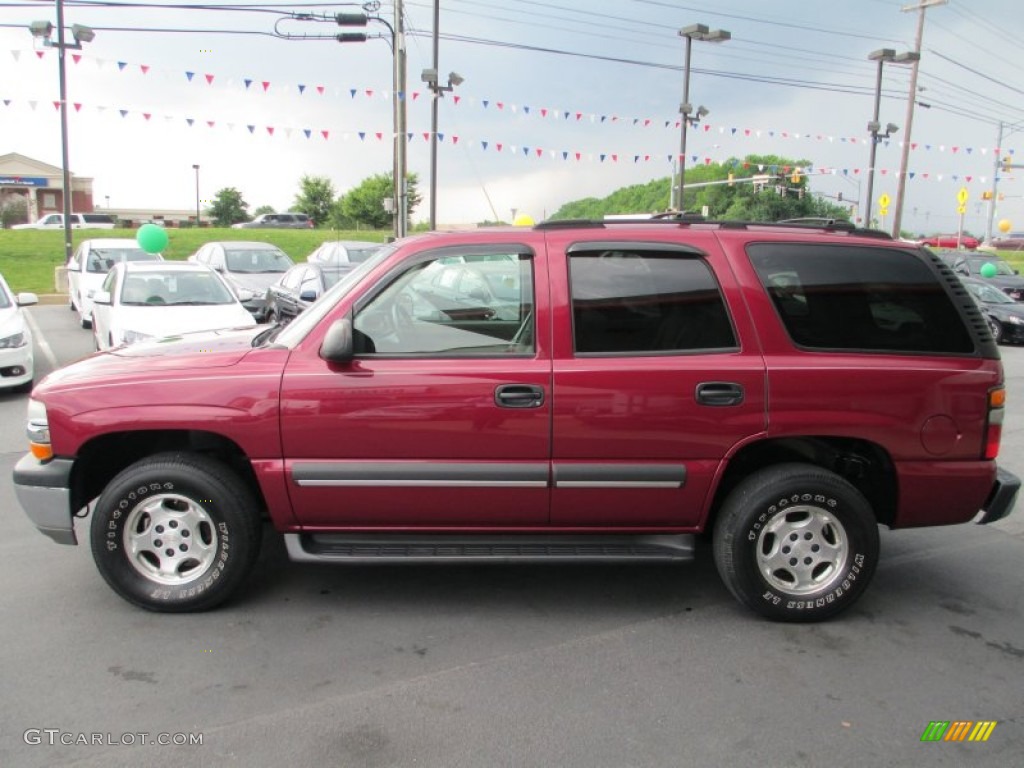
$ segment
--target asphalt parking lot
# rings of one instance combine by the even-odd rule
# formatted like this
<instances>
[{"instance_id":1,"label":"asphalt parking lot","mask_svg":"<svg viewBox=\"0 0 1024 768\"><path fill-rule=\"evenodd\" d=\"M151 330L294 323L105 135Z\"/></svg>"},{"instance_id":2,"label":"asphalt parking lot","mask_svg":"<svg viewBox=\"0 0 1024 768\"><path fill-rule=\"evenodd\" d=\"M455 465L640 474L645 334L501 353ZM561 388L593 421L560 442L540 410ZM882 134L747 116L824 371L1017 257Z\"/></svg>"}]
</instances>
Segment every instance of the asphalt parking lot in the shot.
<instances>
[{"instance_id":1,"label":"asphalt parking lot","mask_svg":"<svg viewBox=\"0 0 1024 768\"><path fill-rule=\"evenodd\" d=\"M239 598L212 613L180 616L148 614L118 599L96 572L87 546L60 547L35 531L15 500L9 473L23 452L24 395L0 395L0 514L6 532L0 543L0 690L0 765L5 766L526 766L1012 766L1024 755L1024 575L1024 508L997 525L882 532L883 559L866 597L840 618L818 626L765 623L738 605L722 585L707 550L685 566L359 566L330 568L289 563L279 540L268 530L257 570ZM63 306L40 306L29 310L38 330L37 364L43 372L91 351L91 336ZM1024 476L1024 348L1004 348L1010 406L1003 436L1002 464ZM922 743L921 736L931 721L995 721L985 743Z\"/></svg>"}]
</instances>

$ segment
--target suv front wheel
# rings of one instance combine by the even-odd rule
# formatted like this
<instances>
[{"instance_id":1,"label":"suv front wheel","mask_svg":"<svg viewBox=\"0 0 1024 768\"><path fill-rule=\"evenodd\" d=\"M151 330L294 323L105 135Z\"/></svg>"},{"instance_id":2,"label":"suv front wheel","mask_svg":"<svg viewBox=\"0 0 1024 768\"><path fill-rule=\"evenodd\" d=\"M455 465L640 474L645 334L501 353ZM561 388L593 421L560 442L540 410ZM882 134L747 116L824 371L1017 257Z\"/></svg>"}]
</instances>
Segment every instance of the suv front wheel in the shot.
<instances>
[{"instance_id":1,"label":"suv front wheel","mask_svg":"<svg viewBox=\"0 0 1024 768\"><path fill-rule=\"evenodd\" d=\"M825 619L846 609L862 595L875 569L880 549L877 523L868 502L856 488L835 473L807 464L783 464L761 470L740 482L725 501L714 530L714 558L721 577L736 598L755 611L773 620L810 622Z\"/></svg>"},{"instance_id":2,"label":"suv front wheel","mask_svg":"<svg viewBox=\"0 0 1024 768\"><path fill-rule=\"evenodd\" d=\"M146 458L126 468L109 483L96 503L91 524L91 542L94 561L105 580L123 598L140 607L161 612L199 611L211 608L228 598L250 571L259 551L259 506L250 490L229 468L215 460L184 453L166 453Z\"/></svg>"}]
</instances>

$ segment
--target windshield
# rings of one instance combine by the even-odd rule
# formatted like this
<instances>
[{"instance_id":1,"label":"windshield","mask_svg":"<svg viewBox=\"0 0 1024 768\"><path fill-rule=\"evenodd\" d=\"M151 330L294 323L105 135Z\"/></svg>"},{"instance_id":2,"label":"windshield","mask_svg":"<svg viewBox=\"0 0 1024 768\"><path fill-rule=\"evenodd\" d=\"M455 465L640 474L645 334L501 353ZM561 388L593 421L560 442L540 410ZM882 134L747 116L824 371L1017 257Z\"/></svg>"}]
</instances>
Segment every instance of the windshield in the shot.
<instances>
[{"instance_id":1,"label":"windshield","mask_svg":"<svg viewBox=\"0 0 1024 768\"><path fill-rule=\"evenodd\" d=\"M970 270L971 274L980 274L984 265L991 264L996 268L996 275L1005 276L1014 276L1015 274L1013 270L1008 263L1000 259L976 259L969 260Z\"/></svg>"},{"instance_id":2,"label":"windshield","mask_svg":"<svg viewBox=\"0 0 1024 768\"><path fill-rule=\"evenodd\" d=\"M174 306L223 305L235 303L236 299L223 282L214 272L198 271L185 271L148 272L126 275L122 286L120 300L121 305L130 306Z\"/></svg>"},{"instance_id":3,"label":"windshield","mask_svg":"<svg viewBox=\"0 0 1024 768\"><path fill-rule=\"evenodd\" d=\"M360 263L367 260L372 255L378 251L380 247L369 247L365 248L348 248L348 260L355 263Z\"/></svg>"},{"instance_id":4,"label":"windshield","mask_svg":"<svg viewBox=\"0 0 1024 768\"><path fill-rule=\"evenodd\" d=\"M991 285L985 284L980 284L970 283L966 286L977 299L985 303L994 304L1016 304L1016 302L1008 296L1001 290Z\"/></svg>"},{"instance_id":5,"label":"windshield","mask_svg":"<svg viewBox=\"0 0 1024 768\"><path fill-rule=\"evenodd\" d=\"M226 268L229 272L240 273L285 273L294 263L283 251L266 249L254 249L252 250L229 250L225 252Z\"/></svg>"},{"instance_id":6,"label":"windshield","mask_svg":"<svg viewBox=\"0 0 1024 768\"><path fill-rule=\"evenodd\" d=\"M340 299L368 273L392 254L397 246L389 245L380 248L367 260L359 264L351 271L346 273L311 307L297 316L294 320L275 333L267 336L261 334L254 339L254 343L262 343L274 341L285 346L292 347L303 339L337 303Z\"/></svg>"},{"instance_id":7,"label":"windshield","mask_svg":"<svg viewBox=\"0 0 1024 768\"><path fill-rule=\"evenodd\" d=\"M88 273L106 274L114 265L123 261L158 261L162 258L157 254L148 253L139 248L100 248L90 250L87 262L86 269Z\"/></svg>"}]
</instances>

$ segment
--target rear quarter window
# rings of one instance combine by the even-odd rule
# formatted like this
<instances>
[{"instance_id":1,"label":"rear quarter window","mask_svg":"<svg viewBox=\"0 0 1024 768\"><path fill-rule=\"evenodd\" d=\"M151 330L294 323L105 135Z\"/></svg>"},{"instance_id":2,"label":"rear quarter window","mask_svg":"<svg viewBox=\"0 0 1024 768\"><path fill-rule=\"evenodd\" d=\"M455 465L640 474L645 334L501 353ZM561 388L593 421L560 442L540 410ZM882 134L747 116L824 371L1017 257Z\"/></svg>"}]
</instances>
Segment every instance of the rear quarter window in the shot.
<instances>
[{"instance_id":1,"label":"rear quarter window","mask_svg":"<svg viewBox=\"0 0 1024 768\"><path fill-rule=\"evenodd\" d=\"M747 246L748 255L788 334L797 346L825 350L848 350L911 353L966 354L975 352L974 341L962 317L937 275L912 252L862 246L779 243L760 243Z\"/></svg>"}]
</instances>

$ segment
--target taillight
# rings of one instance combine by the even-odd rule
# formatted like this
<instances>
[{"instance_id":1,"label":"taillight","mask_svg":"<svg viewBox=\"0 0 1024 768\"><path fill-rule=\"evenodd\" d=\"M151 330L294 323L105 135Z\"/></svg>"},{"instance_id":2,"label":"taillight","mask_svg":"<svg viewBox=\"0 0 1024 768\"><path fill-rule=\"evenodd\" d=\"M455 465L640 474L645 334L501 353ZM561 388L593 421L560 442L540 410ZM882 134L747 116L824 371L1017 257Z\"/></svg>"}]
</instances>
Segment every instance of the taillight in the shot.
<instances>
[{"instance_id":1,"label":"taillight","mask_svg":"<svg viewBox=\"0 0 1024 768\"><path fill-rule=\"evenodd\" d=\"M984 459L993 460L997 457L1000 445L1006 395L1004 386L989 391L988 400L988 413L985 440Z\"/></svg>"}]
</instances>

